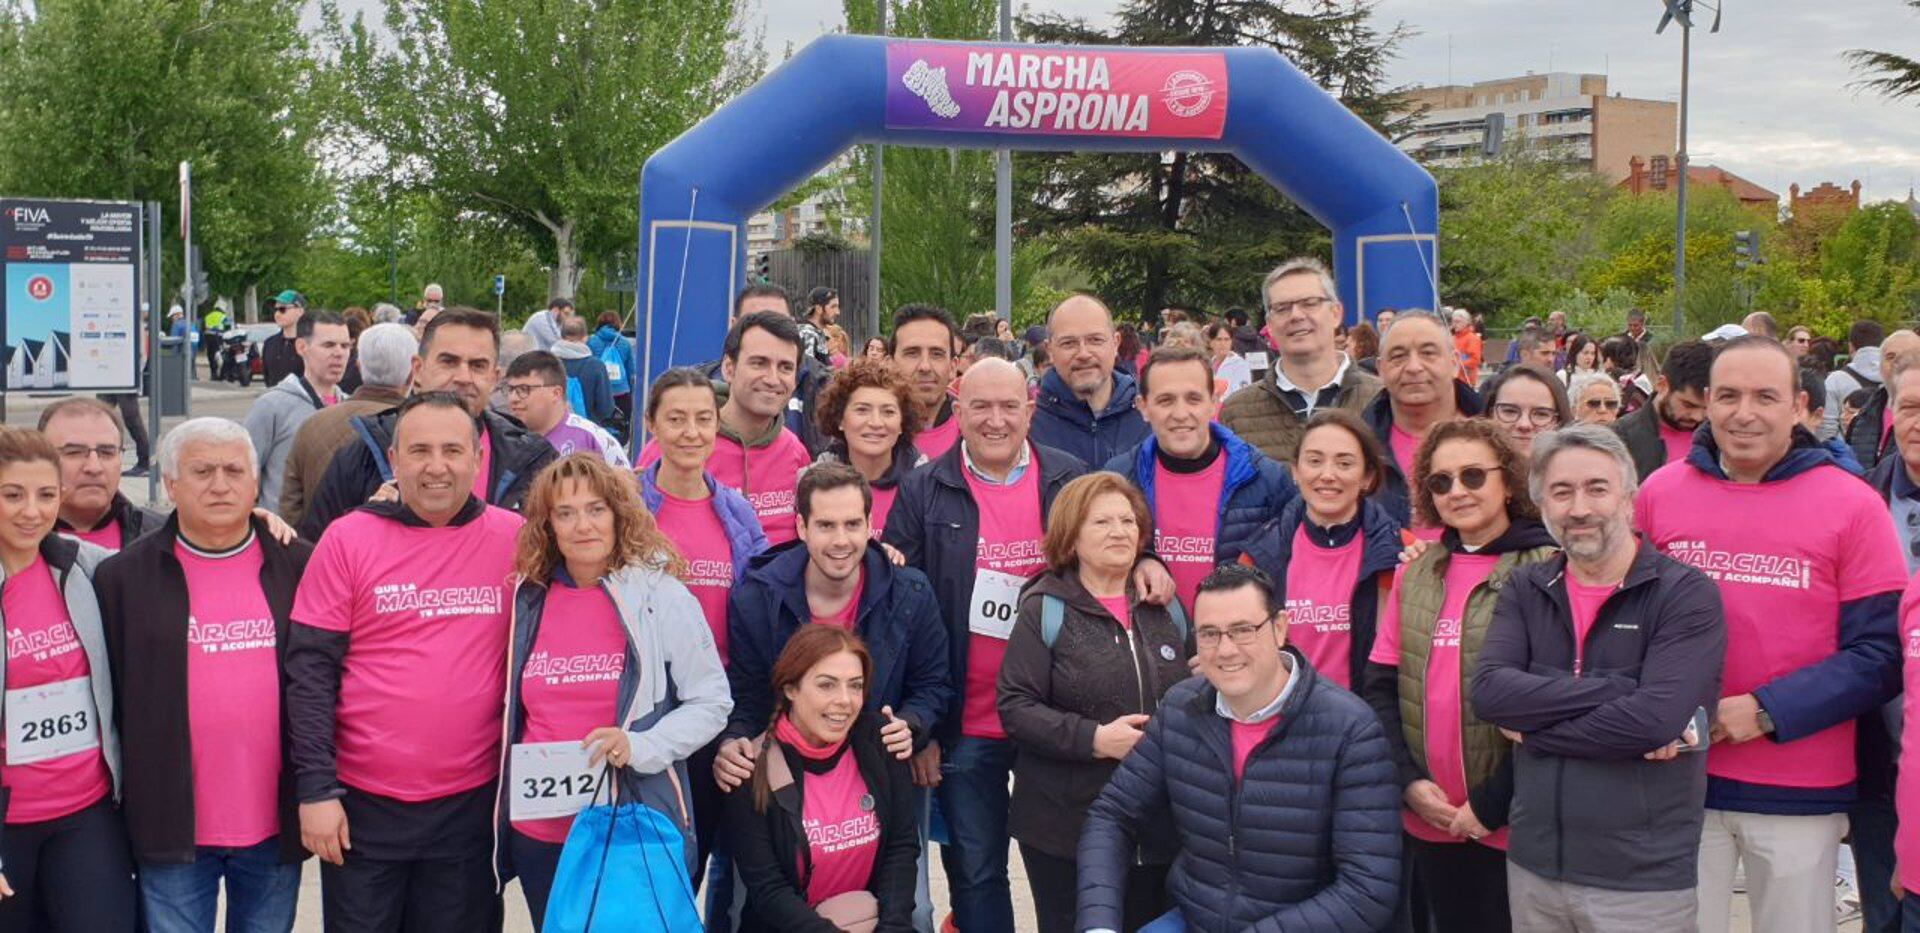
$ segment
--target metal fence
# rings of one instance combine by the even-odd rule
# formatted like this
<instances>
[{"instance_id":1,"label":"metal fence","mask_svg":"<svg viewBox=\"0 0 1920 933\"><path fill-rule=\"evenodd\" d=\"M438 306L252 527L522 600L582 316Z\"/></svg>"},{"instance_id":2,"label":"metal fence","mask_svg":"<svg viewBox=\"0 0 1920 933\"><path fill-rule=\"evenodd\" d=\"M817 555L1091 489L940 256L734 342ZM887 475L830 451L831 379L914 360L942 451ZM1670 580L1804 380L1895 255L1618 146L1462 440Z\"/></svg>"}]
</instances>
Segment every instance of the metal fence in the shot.
<instances>
[{"instance_id":1,"label":"metal fence","mask_svg":"<svg viewBox=\"0 0 1920 933\"><path fill-rule=\"evenodd\" d=\"M824 286L836 290L840 298L841 314L838 322L848 335L851 355L857 356L864 343L874 333L870 322L880 319L871 313L871 253L867 250L822 250L787 248L768 252L771 281L785 289L793 296L796 313L804 314L807 294L812 288Z\"/></svg>"}]
</instances>

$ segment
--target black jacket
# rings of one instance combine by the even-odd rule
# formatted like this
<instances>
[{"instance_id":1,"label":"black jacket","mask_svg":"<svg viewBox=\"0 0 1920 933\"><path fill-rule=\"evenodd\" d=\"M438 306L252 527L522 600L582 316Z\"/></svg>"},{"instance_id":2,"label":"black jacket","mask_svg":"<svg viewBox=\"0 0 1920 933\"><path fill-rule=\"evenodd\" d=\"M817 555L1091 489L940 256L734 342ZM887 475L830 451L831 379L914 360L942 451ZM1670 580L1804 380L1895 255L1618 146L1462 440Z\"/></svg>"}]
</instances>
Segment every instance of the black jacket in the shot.
<instances>
[{"instance_id":1,"label":"black jacket","mask_svg":"<svg viewBox=\"0 0 1920 933\"><path fill-rule=\"evenodd\" d=\"M921 570L929 579L949 633L950 676L957 689L951 715L936 734L949 746L959 733L970 639L968 605L972 592L979 535L979 511L964 476L963 442L957 442L943 456L918 467L901 484L882 539L902 552L907 564ZM1072 455L1033 443L1031 469L1038 469L1043 525L1058 492L1071 480L1085 474L1088 468Z\"/></svg>"},{"instance_id":2,"label":"black jacket","mask_svg":"<svg viewBox=\"0 0 1920 933\"><path fill-rule=\"evenodd\" d=\"M95 579L118 702L115 709L127 772L122 792L125 821L135 857L143 863L188 864L196 858L195 780L188 703L188 632L191 605L184 572L175 552L178 518L170 515L155 532L131 543L101 564ZM313 547L301 539L281 546L258 518L253 519L255 538L262 555L260 586L273 617L283 692L290 615L298 583ZM283 737L279 805L279 854L282 862L299 862L308 856L301 843L293 786L293 769ZM281 731L286 735L288 717L281 703Z\"/></svg>"},{"instance_id":3,"label":"black jacket","mask_svg":"<svg viewBox=\"0 0 1920 933\"><path fill-rule=\"evenodd\" d=\"M755 812L751 783L725 796L725 822L736 872L747 891L738 933L838 933L837 927L817 915L807 902L806 891L813 867L802 817L808 761L776 741L772 752L784 755L794 783L772 791L765 812ZM908 763L888 756L879 738L880 720L876 713L865 712L855 721L842 754L854 754L881 826L880 847L867 888L880 904L879 933L911 932L919 841L915 796Z\"/></svg>"},{"instance_id":4,"label":"black jacket","mask_svg":"<svg viewBox=\"0 0 1920 933\"><path fill-rule=\"evenodd\" d=\"M167 513L152 509L136 506L123 494L116 491L101 524L117 520L121 531L123 547L129 545L145 533L159 527L168 517ZM72 533L78 530L64 520L56 519L56 531Z\"/></svg>"},{"instance_id":5,"label":"black jacket","mask_svg":"<svg viewBox=\"0 0 1920 933\"><path fill-rule=\"evenodd\" d=\"M1378 437L1385 454L1380 486L1369 498L1381 505L1402 526L1411 525L1412 513L1408 479L1414 464L1400 464L1396 461L1391 440L1393 421L1390 394L1383 389L1361 415ZM1456 409L1460 417L1478 416L1483 412L1483 401L1474 390L1457 380L1452 380Z\"/></svg>"},{"instance_id":6,"label":"black jacket","mask_svg":"<svg viewBox=\"0 0 1920 933\"><path fill-rule=\"evenodd\" d=\"M392 473L386 459L398 408L373 416L355 416L356 432L334 457L321 480L297 529L302 537L316 542L332 521L365 503ZM551 444L510 417L488 410L481 416L492 448L487 480L487 503L518 512L532 478L558 455ZM377 457L367 441L368 437L379 449Z\"/></svg>"},{"instance_id":7,"label":"black jacket","mask_svg":"<svg viewBox=\"0 0 1920 933\"><path fill-rule=\"evenodd\" d=\"M1883 384L1874 388L1866 406L1862 408L1848 428L1845 439L1863 468L1870 471L1894 450L1891 433L1884 429L1885 413L1891 401L1887 387Z\"/></svg>"},{"instance_id":8,"label":"black jacket","mask_svg":"<svg viewBox=\"0 0 1920 933\"><path fill-rule=\"evenodd\" d=\"M1655 471L1667 463L1667 447L1661 435L1661 421L1658 414L1659 401L1657 396L1638 409L1620 418L1612 427L1624 443L1633 459L1639 480L1643 482Z\"/></svg>"},{"instance_id":9,"label":"black jacket","mask_svg":"<svg viewBox=\"0 0 1920 933\"><path fill-rule=\"evenodd\" d=\"M1361 563L1349 606L1350 658L1345 682L1351 690L1361 684L1367 656L1375 639L1381 595L1389 587L1401 553L1400 526L1377 502L1364 498L1355 520L1333 529L1312 528L1317 540L1326 539L1327 547L1344 547L1356 533L1365 536ZM1295 499L1281 514L1261 528L1248 545L1244 560L1269 574L1284 599L1296 532L1308 521L1304 499Z\"/></svg>"},{"instance_id":10,"label":"black jacket","mask_svg":"<svg viewBox=\"0 0 1920 933\"><path fill-rule=\"evenodd\" d=\"M1602 605L1577 660L1564 557L1516 569L1500 596L1472 681L1472 702L1479 718L1525 735L1514 751L1515 792L1511 810L1509 859L1542 878L1612 890L1657 891L1693 887L1706 788L1706 753L1688 753L1669 761L1648 761L1642 756L1677 739L1696 711L1716 708L1726 647L1725 616L1718 589L1704 574L1641 543L1627 576Z\"/></svg>"},{"instance_id":11,"label":"black jacket","mask_svg":"<svg viewBox=\"0 0 1920 933\"><path fill-rule=\"evenodd\" d=\"M1055 858L1074 859L1086 813L1120 762L1094 756L1094 730L1122 715L1155 713L1168 688L1188 677L1187 630L1174 622L1167 609L1131 598L1131 628L1124 628L1082 584L1076 570L1047 571L1030 580L1021 594L1017 619L998 677L998 706L1003 727L1017 748L1009 820L1010 836ZM1139 858L1147 864L1169 864L1175 853L1169 817L1158 830L1142 834ZM1042 606L1049 596L1062 601L1062 623L1051 647L1043 639Z\"/></svg>"},{"instance_id":12,"label":"black jacket","mask_svg":"<svg viewBox=\"0 0 1920 933\"><path fill-rule=\"evenodd\" d=\"M297 353L294 340L279 333L273 333L262 344L260 350L264 383L269 386L277 386L287 375L304 373L304 360Z\"/></svg>"}]
</instances>

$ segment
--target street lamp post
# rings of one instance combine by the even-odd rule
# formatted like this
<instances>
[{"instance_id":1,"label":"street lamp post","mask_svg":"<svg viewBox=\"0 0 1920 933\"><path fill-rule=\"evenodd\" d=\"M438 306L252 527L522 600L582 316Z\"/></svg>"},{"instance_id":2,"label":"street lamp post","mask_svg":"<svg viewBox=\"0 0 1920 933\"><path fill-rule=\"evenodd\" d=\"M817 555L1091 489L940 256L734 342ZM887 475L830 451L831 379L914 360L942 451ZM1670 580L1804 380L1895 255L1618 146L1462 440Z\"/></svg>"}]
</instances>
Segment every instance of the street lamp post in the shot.
<instances>
[{"instance_id":1,"label":"street lamp post","mask_svg":"<svg viewBox=\"0 0 1920 933\"><path fill-rule=\"evenodd\" d=\"M1685 303L1688 169L1689 159L1687 151L1688 135L1689 91L1692 14L1696 2L1712 8L1715 16L1709 32L1718 33L1720 26L1722 0L1709 4L1704 0L1663 0L1666 10L1656 30L1659 35L1670 23L1679 22L1682 33L1682 52L1678 131L1679 135L1675 161L1677 176L1677 209L1673 323L1676 340L1685 330Z\"/></svg>"}]
</instances>

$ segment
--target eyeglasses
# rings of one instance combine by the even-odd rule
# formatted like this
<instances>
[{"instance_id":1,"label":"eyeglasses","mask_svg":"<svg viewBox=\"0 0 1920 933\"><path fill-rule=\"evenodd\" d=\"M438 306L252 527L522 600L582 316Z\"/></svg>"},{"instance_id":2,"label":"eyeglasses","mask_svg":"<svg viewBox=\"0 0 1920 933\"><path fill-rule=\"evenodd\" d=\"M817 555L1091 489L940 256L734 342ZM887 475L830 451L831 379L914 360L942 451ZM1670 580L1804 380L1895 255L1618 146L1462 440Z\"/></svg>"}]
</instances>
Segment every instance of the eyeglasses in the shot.
<instances>
[{"instance_id":1,"label":"eyeglasses","mask_svg":"<svg viewBox=\"0 0 1920 933\"><path fill-rule=\"evenodd\" d=\"M119 461L123 448L116 444L105 444L91 447L77 444L70 444L59 447L58 452L62 459L78 461L83 461L94 455L104 461Z\"/></svg>"},{"instance_id":2,"label":"eyeglasses","mask_svg":"<svg viewBox=\"0 0 1920 933\"><path fill-rule=\"evenodd\" d=\"M1458 473L1458 480L1465 489L1470 491L1482 489L1491 474L1495 472L1494 468L1478 467L1464 467ZM1423 483L1429 493L1435 496L1447 495L1452 491L1455 480L1455 474L1440 472L1429 473Z\"/></svg>"},{"instance_id":3,"label":"eyeglasses","mask_svg":"<svg viewBox=\"0 0 1920 933\"><path fill-rule=\"evenodd\" d=\"M1270 316L1285 316L1291 313L1296 308L1308 313L1314 313L1332 302L1332 299L1324 296L1314 296L1285 302L1269 303L1267 310Z\"/></svg>"},{"instance_id":4,"label":"eyeglasses","mask_svg":"<svg viewBox=\"0 0 1920 933\"><path fill-rule=\"evenodd\" d=\"M1517 424L1524 415L1529 423L1536 428L1546 428L1555 426L1559 422L1558 412L1551 408L1538 408L1524 409L1517 405L1508 403L1499 403L1490 407L1490 414L1495 421L1505 424Z\"/></svg>"},{"instance_id":5,"label":"eyeglasses","mask_svg":"<svg viewBox=\"0 0 1920 933\"><path fill-rule=\"evenodd\" d=\"M1244 646L1252 643L1261 629L1272 622L1270 618L1257 624L1243 624L1224 629L1205 627L1195 629L1194 633L1197 646L1203 649L1212 649L1217 648L1223 636L1229 639L1236 645Z\"/></svg>"},{"instance_id":6,"label":"eyeglasses","mask_svg":"<svg viewBox=\"0 0 1920 933\"><path fill-rule=\"evenodd\" d=\"M540 383L538 384L531 384L509 385L505 387L505 392L510 399L521 400L528 398L536 389L559 387L558 383Z\"/></svg>"},{"instance_id":7,"label":"eyeglasses","mask_svg":"<svg viewBox=\"0 0 1920 933\"><path fill-rule=\"evenodd\" d=\"M1052 338L1049 342L1050 346L1061 356L1070 356L1078 351L1083 345L1088 349L1098 352L1105 349L1113 340L1110 336L1103 334L1094 334L1085 338L1071 337Z\"/></svg>"},{"instance_id":8,"label":"eyeglasses","mask_svg":"<svg viewBox=\"0 0 1920 933\"><path fill-rule=\"evenodd\" d=\"M1594 411L1616 411L1622 406L1619 399L1589 399L1582 403L1586 409Z\"/></svg>"}]
</instances>

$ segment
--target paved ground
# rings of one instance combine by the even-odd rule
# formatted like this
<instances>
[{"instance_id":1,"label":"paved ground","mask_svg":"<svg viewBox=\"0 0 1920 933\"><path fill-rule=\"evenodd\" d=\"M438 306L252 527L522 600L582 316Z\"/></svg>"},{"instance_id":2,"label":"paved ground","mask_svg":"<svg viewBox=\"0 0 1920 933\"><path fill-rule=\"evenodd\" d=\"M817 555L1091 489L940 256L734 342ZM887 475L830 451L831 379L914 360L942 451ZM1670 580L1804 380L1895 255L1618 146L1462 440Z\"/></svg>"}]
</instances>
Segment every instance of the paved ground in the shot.
<instances>
[{"instance_id":1,"label":"paved ground","mask_svg":"<svg viewBox=\"0 0 1920 933\"><path fill-rule=\"evenodd\" d=\"M231 384L195 383L190 402L192 416L210 415L240 419L265 387L258 383L246 390ZM319 868L309 860L304 871L297 933L320 933ZM17 394L7 395L7 425L33 427L42 408L58 397L34 398ZM1033 929L1032 906L1023 869L1015 852L1012 857L1012 883L1017 921L1021 930ZM532 928L516 884L507 892L507 933L530 933ZM948 906L947 887L936 862L931 881L937 911L943 916ZM136 502L148 502L148 479L127 478L122 483L123 492ZM1745 897L1737 897L1732 933L1746 933L1750 927ZM1862 925L1857 920L1839 927L1840 933L1857 933ZM164 418L162 428L170 428L184 418ZM131 447L125 462L132 465Z\"/></svg>"}]
</instances>

